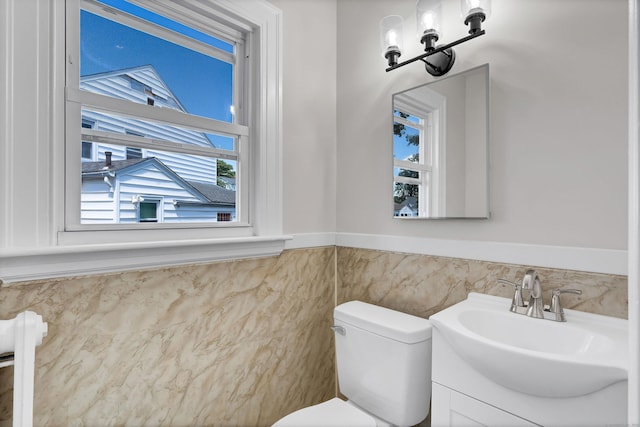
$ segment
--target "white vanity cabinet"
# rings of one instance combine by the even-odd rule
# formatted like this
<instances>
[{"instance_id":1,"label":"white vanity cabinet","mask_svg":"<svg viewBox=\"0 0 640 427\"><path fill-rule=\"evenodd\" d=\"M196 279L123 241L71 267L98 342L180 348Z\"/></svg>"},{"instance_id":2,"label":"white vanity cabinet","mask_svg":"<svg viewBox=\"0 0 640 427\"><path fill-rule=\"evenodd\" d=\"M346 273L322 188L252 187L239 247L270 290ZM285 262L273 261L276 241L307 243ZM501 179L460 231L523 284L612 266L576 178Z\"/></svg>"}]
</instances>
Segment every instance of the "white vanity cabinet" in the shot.
<instances>
[{"instance_id":1,"label":"white vanity cabinet","mask_svg":"<svg viewBox=\"0 0 640 427\"><path fill-rule=\"evenodd\" d=\"M432 427L453 426L457 427L488 426L494 427L505 426L580 426L584 427L591 426L626 425L627 381L621 381L596 392L581 396L565 398L552 398L536 396L515 391L502 386L492 381L465 361L453 348L440 331L434 326L433 332L432 375L432 394L431 417ZM530 381L540 381L533 372L522 366L519 370L523 376L530 375Z\"/></svg>"},{"instance_id":2,"label":"white vanity cabinet","mask_svg":"<svg viewBox=\"0 0 640 427\"><path fill-rule=\"evenodd\" d=\"M432 410L431 423L432 427L445 426L457 427L494 426L527 427L537 426L537 425L507 412L470 397L441 385L434 382L432 385L432 408L437 406L437 410Z\"/></svg>"}]
</instances>

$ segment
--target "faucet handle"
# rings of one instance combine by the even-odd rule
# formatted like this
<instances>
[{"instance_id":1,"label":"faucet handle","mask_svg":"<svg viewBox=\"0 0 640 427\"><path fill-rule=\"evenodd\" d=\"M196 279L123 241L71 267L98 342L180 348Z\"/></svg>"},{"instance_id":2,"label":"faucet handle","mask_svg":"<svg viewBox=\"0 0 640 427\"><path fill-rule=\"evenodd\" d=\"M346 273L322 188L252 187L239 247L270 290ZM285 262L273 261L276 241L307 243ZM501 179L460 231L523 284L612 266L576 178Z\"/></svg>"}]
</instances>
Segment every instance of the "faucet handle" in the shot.
<instances>
[{"instance_id":1,"label":"faucet handle","mask_svg":"<svg viewBox=\"0 0 640 427\"><path fill-rule=\"evenodd\" d=\"M566 318L564 312L561 302L560 295L566 293L570 293L579 295L583 294L581 290L573 289L564 289L558 288L552 290L552 296L551 303L549 307L549 311L555 314L555 320L558 321L565 322Z\"/></svg>"},{"instance_id":2,"label":"faucet handle","mask_svg":"<svg viewBox=\"0 0 640 427\"><path fill-rule=\"evenodd\" d=\"M510 285L514 287L515 291L512 299L512 303L510 309L511 312L517 312L517 307L525 307L525 306L522 294L522 286L520 283L516 283L503 279L498 279L497 282L504 285Z\"/></svg>"}]
</instances>

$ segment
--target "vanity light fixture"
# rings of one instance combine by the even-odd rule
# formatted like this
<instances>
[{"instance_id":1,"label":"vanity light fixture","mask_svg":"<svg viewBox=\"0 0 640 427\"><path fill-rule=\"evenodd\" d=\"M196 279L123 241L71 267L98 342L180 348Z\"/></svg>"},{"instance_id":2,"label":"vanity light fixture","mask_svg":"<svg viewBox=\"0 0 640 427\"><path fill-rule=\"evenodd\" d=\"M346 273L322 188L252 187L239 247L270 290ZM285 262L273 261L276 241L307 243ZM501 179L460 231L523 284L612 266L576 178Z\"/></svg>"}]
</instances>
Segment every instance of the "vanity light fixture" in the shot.
<instances>
[{"instance_id":1,"label":"vanity light fixture","mask_svg":"<svg viewBox=\"0 0 640 427\"><path fill-rule=\"evenodd\" d=\"M469 25L469 35L445 45L435 45L442 35L441 23L442 13L442 0L418 0L416 7L418 34L419 40L424 46L425 53L405 61L398 63L398 59L402 54L403 18L397 15L391 15L382 19L380 23L380 30L383 55L388 62L387 72L417 61L425 62L426 71L433 76L441 76L447 73L452 67L455 61L455 53L452 48L457 45L485 34L481 27L482 23L489 17L491 10L491 0L461 0L461 16L465 25Z\"/></svg>"}]
</instances>

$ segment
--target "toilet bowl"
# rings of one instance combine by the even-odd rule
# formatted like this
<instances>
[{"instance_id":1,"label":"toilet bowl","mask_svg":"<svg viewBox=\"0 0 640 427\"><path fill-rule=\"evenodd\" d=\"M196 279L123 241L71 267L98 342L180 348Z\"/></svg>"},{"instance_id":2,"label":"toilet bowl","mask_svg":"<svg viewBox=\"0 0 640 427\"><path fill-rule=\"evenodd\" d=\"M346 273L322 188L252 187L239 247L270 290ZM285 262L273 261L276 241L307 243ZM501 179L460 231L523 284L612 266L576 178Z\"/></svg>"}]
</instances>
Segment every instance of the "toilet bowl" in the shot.
<instances>
[{"instance_id":1,"label":"toilet bowl","mask_svg":"<svg viewBox=\"0 0 640 427\"><path fill-rule=\"evenodd\" d=\"M339 386L341 393L347 397L348 401L337 398L293 412L276 422L272 427L328 427L333 426L352 427L413 426L424 420L428 416L431 391L431 323L425 319L363 302L353 301L338 305L334 310L334 320L335 344Z\"/></svg>"},{"instance_id":2,"label":"toilet bowl","mask_svg":"<svg viewBox=\"0 0 640 427\"><path fill-rule=\"evenodd\" d=\"M273 427L380 427L390 427L391 425L375 417L356 407L350 403L339 398L334 398L325 402L298 410L286 416L273 425Z\"/></svg>"}]
</instances>

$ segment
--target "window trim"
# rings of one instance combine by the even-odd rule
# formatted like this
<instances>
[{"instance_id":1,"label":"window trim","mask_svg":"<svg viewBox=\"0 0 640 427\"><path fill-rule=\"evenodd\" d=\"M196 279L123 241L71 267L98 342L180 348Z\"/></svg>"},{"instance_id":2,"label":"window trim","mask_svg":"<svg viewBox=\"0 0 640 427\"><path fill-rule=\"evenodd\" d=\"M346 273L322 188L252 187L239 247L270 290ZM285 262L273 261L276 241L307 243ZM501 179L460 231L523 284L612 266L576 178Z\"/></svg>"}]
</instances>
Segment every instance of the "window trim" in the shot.
<instances>
[{"instance_id":1,"label":"window trim","mask_svg":"<svg viewBox=\"0 0 640 427\"><path fill-rule=\"evenodd\" d=\"M250 200L246 193L242 195L253 208L252 229L233 230L226 226L213 229L163 230L162 238L146 229L137 230L135 236L129 233L128 244L111 237L112 233L105 233L98 244L95 231L65 231L65 168L65 88L66 62L75 59L66 55L65 47L67 10L65 3L73 6L78 0L48 2L34 12L28 4L15 0L7 0L15 11L11 23L0 30L8 44L17 45L23 27L35 30L35 36L23 41L20 46L33 51L38 69L28 76L37 76L35 81L17 73L7 74L8 85L14 89L8 93L2 107L15 104L21 107L11 112L18 122L8 124L15 129L28 118L41 125L22 134L37 135L38 150L17 145L12 149L21 152L33 152L31 164L39 165L41 173L31 175L28 181L21 184L22 188L47 197L38 197L38 211L49 214L39 216L35 228L32 216L19 215L22 204L13 202L12 193L0 193L8 214L0 216L0 280L9 283L20 281L153 268L195 263L279 255L290 236L283 235L282 174L282 11L265 0L222 0L167 2L179 14L183 9L205 16L222 12L238 29L251 28L254 34L246 43L246 54L257 62L258 75L246 76L247 83L253 89L251 101L256 109L247 119L254 124L255 150L250 159L248 179L255 190ZM9 189L22 177L19 165L4 168ZM21 106L16 100L23 97L42 99L36 112ZM5 156L0 163L6 167L15 156ZM0 55L8 61L8 50L0 50ZM79 150L73 161L79 161Z\"/></svg>"}]
</instances>

